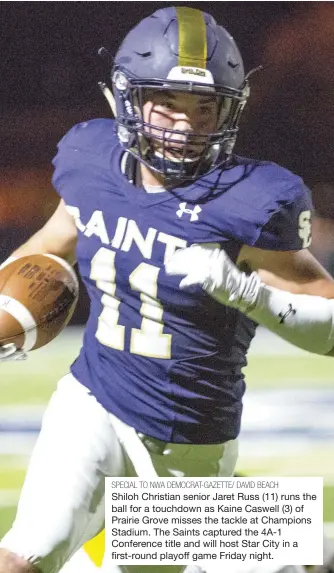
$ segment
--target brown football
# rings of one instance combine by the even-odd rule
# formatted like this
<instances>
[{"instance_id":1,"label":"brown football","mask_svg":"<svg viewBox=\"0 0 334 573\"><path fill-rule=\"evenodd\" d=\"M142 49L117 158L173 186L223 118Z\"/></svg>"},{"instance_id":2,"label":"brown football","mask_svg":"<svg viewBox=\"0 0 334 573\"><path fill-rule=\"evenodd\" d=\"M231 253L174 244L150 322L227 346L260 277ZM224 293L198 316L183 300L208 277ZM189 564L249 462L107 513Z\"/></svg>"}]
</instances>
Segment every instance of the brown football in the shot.
<instances>
[{"instance_id":1,"label":"brown football","mask_svg":"<svg viewBox=\"0 0 334 573\"><path fill-rule=\"evenodd\" d=\"M75 273L71 266L65 261L56 256L36 254L16 259L5 266L0 271L0 347L5 344L12 343L26 351L40 348L55 338L68 323L74 311L78 298L78 281Z\"/></svg>"}]
</instances>

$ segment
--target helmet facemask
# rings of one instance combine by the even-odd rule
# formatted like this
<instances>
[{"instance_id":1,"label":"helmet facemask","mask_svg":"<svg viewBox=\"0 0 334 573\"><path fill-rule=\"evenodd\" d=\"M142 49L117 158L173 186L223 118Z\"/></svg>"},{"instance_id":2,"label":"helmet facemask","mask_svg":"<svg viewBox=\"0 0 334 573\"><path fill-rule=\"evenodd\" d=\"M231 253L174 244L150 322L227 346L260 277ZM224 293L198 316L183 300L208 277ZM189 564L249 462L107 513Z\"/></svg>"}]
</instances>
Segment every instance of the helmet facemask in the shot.
<instances>
[{"instance_id":1,"label":"helmet facemask","mask_svg":"<svg viewBox=\"0 0 334 573\"><path fill-rule=\"evenodd\" d=\"M115 67L112 76L113 92L115 101L117 130L119 139L124 148L150 169L164 177L165 183L193 181L200 176L228 162L236 140L240 116L247 100L249 89L246 81L240 90L223 86L192 81L149 79L133 79L125 68ZM144 104L149 101L151 92L159 93L178 92L200 96L204 102L206 97L209 101L216 100L216 123L213 131L199 133L166 128L144 120Z\"/></svg>"}]
</instances>

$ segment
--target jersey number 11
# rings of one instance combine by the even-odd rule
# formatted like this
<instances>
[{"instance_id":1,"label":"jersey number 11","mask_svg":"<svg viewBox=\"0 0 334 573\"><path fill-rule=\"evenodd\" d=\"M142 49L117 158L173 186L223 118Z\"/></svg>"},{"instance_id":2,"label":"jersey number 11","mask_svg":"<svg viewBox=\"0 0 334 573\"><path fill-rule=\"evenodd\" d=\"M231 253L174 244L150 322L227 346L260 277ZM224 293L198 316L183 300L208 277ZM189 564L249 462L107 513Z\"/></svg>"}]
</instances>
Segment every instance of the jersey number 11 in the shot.
<instances>
[{"instance_id":1,"label":"jersey number 11","mask_svg":"<svg viewBox=\"0 0 334 573\"><path fill-rule=\"evenodd\" d=\"M163 315L163 308L157 298L157 281L160 268L142 261L129 276L129 283L132 290L139 291L141 302L140 313L142 317L141 329L131 328L130 341L130 352L144 356L166 359L171 358L171 335L163 333L164 325L162 321ZM96 282L96 286L103 292L101 300L103 308L98 320L96 336L101 344L121 351L125 350L125 326L118 324L119 318L119 306L121 301L115 296L116 284L115 252L102 247L95 255L92 260L90 278Z\"/></svg>"}]
</instances>

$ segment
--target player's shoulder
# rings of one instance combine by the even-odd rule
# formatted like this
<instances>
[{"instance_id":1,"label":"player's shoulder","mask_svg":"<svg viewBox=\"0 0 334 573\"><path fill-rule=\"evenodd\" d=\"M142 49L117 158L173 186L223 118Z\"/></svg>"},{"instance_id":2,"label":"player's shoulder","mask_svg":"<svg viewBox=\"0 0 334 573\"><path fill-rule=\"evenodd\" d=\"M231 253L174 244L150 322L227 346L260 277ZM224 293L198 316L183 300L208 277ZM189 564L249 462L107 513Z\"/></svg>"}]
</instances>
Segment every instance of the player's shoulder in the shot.
<instances>
[{"instance_id":1,"label":"player's shoulder","mask_svg":"<svg viewBox=\"0 0 334 573\"><path fill-rule=\"evenodd\" d=\"M240 206L248 220L253 222L253 235L251 244L263 249L274 250L298 250L306 247L310 244L311 236L311 225L310 220L313 207L312 203L311 192L304 182L302 178L288 169L270 161L261 161L244 158L236 158L240 168L243 164L247 170L247 175L245 179L245 187L239 194Z\"/></svg>"},{"instance_id":2,"label":"player's shoulder","mask_svg":"<svg viewBox=\"0 0 334 573\"><path fill-rule=\"evenodd\" d=\"M228 228L230 234L244 244L272 250L297 250L306 244L307 240L301 241L300 234L301 216L310 218L312 207L311 193L304 183L301 177L273 162L234 156L229 166L216 174L212 174L218 181L215 187L213 198L218 200L212 202L210 213L215 225L221 228Z\"/></svg>"},{"instance_id":3,"label":"player's shoulder","mask_svg":"<svg viewBox=\"0 0 334 573\"><path fill-rule=\"evenodd\" d=\"M107 119L94 119L73 126L59 142L57 153L53 159L54 171L52 181L57 192L63 198L67 204L75 204L81 202L90 201L91 189L107 190L117 192L117 186L112 184L118 169L121 150L114 128L114 121Z\"/></svg>"},{"instance_id":4,"label":"player's shoulder","mask_svg":"<svg viewBox=\"0 0 334 573\"><path fill-rule=\"evenodd\" d=\"M274 162L254 159L239 156L235 156L233 166L240 171L241 178L244 183L241 182L241 190L247 194L249 202L255 200L259 208L269 206L273 207L273 203L281 204L282 202L286 204L294 201L304 195L309 195L310 191L305 184L302 178L288 169Z\"/></svg>"},{"instance_id":5,"label":"player's shoulder","mask_svg":"<svg viewBox=\"0 0 334 573\"><path fill-rule=\"evenodd\" d=\"M63 136L58 145L58 149L62 151L62 148L73 148L79 151L88 151L91 153L98 153L105 148L109 148L109 149L118 144L115 128L115 124L114 120L103 118L98 118L76 124Z\"/></svg>"}]
</instances>

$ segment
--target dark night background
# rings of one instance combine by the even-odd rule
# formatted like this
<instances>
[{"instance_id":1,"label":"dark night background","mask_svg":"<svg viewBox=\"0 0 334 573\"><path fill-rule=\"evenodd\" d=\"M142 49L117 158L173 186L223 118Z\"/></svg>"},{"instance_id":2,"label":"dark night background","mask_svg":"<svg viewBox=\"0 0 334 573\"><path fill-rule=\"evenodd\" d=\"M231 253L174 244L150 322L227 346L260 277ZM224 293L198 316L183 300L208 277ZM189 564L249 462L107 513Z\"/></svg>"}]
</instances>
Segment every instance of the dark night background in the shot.
<instances>
[{"instance_id":1,"label":"dark night background","mask_svg":"<svg viewBox=\"0 0 334 573\"><path fill-rule=\"evenodd\" d=\"M109 108L97 86L97 81L108 78L108 66L96 55L100 46L106 46L113 55L124 35L141 19L157 9L173 4L165 2L108 2L0 2L1 42L0 189L0 221L1 259L43 224L56 207L57 197L50 184L51 164L57 142L74 123L95 117L110 116ZM253 76L251 96L244 115L236 149L238 153L273 160L301 175L312 190L318 218L314 228L314 251L328 267L332 265L334 204L334 142L334 2L175 2L174 5L188 5L210 12L234 37L244 58L246 72L262 63L264 70Z\"/></svg>"}]
</instances>

